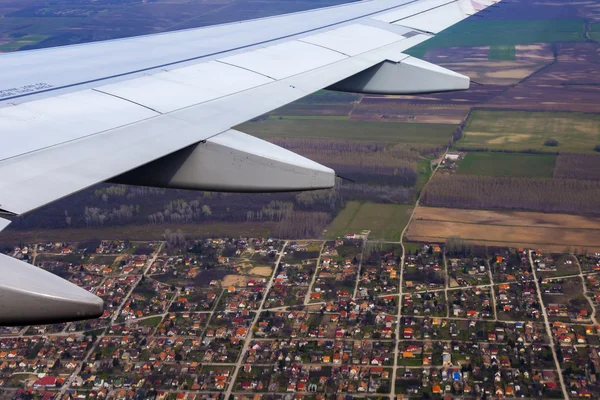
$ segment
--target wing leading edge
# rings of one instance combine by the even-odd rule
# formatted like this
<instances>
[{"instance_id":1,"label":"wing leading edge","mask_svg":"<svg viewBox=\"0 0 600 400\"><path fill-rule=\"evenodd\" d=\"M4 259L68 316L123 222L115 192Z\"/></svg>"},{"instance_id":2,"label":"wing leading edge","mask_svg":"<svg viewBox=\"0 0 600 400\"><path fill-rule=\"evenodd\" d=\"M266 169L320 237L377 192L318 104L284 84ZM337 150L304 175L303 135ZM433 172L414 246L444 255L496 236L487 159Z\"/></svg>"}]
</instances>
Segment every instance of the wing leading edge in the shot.
<instances>
[{"instance_id":1,"label":"wing leading edge","mask_svg":"<svg viewBox=\"0 0 600 400\"><path fill-rule=\"evenodd\" d=\"M4 145L0 149L0 210L13 215L22 214L95 184L109 180L144 185L205 190L264 191L311 190L333 186L335 174L333 170L230 128L324 88L354 92L397 94L463 90L469 87L469 78L402 53L496 1L454 0L373 0L288 15L205 28L112 41L0 55L0 128ZM65 281L48 277L46 272L6 257L0 257L0 274L12 276L0 285L0 324L26 324L63 321L95 317L102 313L102 300ZM0 218L0 231L10 222Z\"/></svg>"}]
</instances>

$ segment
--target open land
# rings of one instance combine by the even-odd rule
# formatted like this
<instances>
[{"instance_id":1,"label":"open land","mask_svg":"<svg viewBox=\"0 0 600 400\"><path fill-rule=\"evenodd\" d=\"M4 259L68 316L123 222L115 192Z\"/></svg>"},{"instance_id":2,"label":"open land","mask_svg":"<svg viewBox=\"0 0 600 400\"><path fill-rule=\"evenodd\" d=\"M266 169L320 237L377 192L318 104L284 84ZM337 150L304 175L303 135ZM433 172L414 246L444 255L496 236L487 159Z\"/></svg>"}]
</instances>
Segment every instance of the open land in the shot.
<instances>
[{"instance_id":1,"label":"open land","mask_svg":"<svg viewBox=\"0 0 600 400\"><path fill-rule=\"evenodd\" d=\"M331 238L336 238L341 237L348 233L360 233L364 230L370 230L369 238L374 239L381 239L394 241L398 241L404 228L408 222L413 206L409 205L379 204L367 202L363 203L351 200L335 219L327 229L325 236Z\"/></svg>"},{"instance_id":2,"label":"open land","mask_svg":"<svg viewBox=\"0 0 600 400\"><path fill-rule=\"evenodd\" d=\"M451 237L459 237L473 243L492 246L519 246L540 247L544 249L555 251L562 251L567 248L583 248L600 252L600 218L580 216L565 214L553 214L529 212L449 209L447 208L427 207L419 206L416 211L415 216L407 231L407 239L413 241L444 241Z\"/></svg>"},{"instance_id":3,"label":"open land","mask_svg":"<svg viewBox=\"0 0 600 400\"><path fill-rule=\"evenodd\" d=\"M489 152L469 152L460 163L457 169L457 174L472 175L481 175L496 176L501 175L510 176L533 177L552 177L556 160L556 156L547 154L525 154L511 153Z\"/></svg>"},{"instance_id":4,"label":"open land","mask_svg":"<svg viewBox=\"0 0 600 400\"><path fill-rule=\"evenodd\" d=\"M449 124L429 124L405 123L391 124L383 122L376 123L363 121L325 120L262 120L254 122L248 122L239 126L238 129L249 134L265 139L278 138L304 138L337 139L364 141L379 143L398 143L440 145L446 144L455 127Z\"/></svg>"},{"instance_id":5,"label":"open land","mask_svg":"<svg viewBox=\"0 0 600 400\"><path fill-rule=\"evenodd\" d=\"M584 41L584 20L580 19L545 20L484 20L470 19L448 28L445 35L440 35L410 50L410 55L421 56L429 49L436 48L461 47L492 46L501 46L537 43L568 42Z\"/></svg>"},{"instance_id":6,"label":"open land","mask_svg":"<svg viewBox=\"0 0 600 400\"><path fill-rule=\"evenodd\" d=\"M594 146L600 142L600 116L580 113L548 113L542 112L508 111L475 110L466 124L463 137L455 146L459 148L489 149L523 151L531 149L548 152L561 151L594 151ZM544 146L544 142L548 139L555 139L559 142L555 147Z\"/></svg>"}]
</instances>

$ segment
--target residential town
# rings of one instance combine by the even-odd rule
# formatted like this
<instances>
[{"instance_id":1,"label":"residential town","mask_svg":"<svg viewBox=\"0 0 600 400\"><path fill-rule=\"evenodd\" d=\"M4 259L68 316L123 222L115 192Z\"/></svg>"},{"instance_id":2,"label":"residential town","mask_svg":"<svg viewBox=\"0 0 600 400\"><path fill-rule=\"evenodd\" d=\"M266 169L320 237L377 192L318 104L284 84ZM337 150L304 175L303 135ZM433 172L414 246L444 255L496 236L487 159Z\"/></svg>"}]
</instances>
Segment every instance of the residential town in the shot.
<instances>
[{"instance_id":1,"label":"residential town","mask_svg":"<svg viewBox=\"0 0 600 400\"><path fill-rule=\"evenodd\" d=\"M104 298L105 314L95 320L45 326L0 328L0 397L14 399L242 399L455 398L598 398L600 365L600 327L595 316L600 300L600 254L556 254L537 249L470 248L457 252L435 243L398 243L370 241L367 235L348 235L337 240L287 240L248 238L206 238L181 247L166 242L92 241L81 243L23 244L11 250L11 255L50 271Z\"/></svg>"}]
</instances>

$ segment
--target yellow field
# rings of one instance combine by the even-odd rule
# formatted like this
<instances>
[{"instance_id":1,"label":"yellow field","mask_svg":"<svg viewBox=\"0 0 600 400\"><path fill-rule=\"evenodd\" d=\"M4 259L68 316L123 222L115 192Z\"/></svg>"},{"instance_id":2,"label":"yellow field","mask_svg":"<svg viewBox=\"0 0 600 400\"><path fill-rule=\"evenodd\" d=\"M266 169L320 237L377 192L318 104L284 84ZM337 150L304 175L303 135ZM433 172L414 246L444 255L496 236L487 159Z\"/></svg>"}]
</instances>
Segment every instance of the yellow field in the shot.
<instances>
[{"instance_id":1,"label":"yellow field","mask_svg":"<svg viewBox=\"0 0 600 400\"><path fill-rule=\"evenodd\" d=\"M226 287L231 286L246 286L247 282L251 279L248 277L239 275L235 275L231 274L233 275L227 275L223 278L222 285L222 286Z\"/></svg>"},{"instance_id":2,"label":"yellow field","mask_svg":"<svg viewBox=\"0 0 600 400\"><path fill-rule=\"evenodd\" d=\"M474 243L498 246L525 247L531 247L554 251L562 251L567 248L592 251L600 251L600 218L579 216L563 214L549 214L530 212L521 212L453 209L429 207L418 207L415 216L406 233L407 239L411 241L442 241L452 236L459 237Z\"/></svg>"},{"instance_id":3,"label":"yellow field","mask_svg":"<svg viewBox=\"0 0 600 400\"><path fill-rule=\"evenodd\" d=\"M254 267L251 271L250 269L250 274L260 276L270 276L272 272L272 268L267 266L262 266L258 267Z\"/></svg>"}]
</instances>

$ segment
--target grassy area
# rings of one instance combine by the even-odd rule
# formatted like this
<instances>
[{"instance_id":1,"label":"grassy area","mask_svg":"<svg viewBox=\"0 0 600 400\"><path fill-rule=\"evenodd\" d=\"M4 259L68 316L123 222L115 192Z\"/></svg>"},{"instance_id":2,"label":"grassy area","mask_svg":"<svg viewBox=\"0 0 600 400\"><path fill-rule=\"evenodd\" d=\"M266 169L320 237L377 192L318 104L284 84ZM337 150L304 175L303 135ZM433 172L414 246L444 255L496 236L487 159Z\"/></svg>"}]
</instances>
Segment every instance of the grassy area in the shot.
<instances>
[{"instance_id":1,"label":"grassy area","mask_svg":"<svg viewBox=\"0 0 600 400\"><path fill-rule=\"evenodd\" d=\"M600 42L600 23L592 23L594 24L590 24L589 29L588 36L593 40L597 42Z\"/></svg>"},{"instance_id":2,"label":"grassy area","mask_svg":"<svg viewBox=\"0 0 600 400\"><path fill-rule=\"evenodd\" d=\"M489 152L473 152L467 154L464 160L460 162L457 173L465 175L480 175L495 176L499 175L525 177L552 177L556 159L556 155L536 154L501 153Z\"/></svg>"},{"instance_id":3,"label":"grassy area","mask_svg":"<svg viewBox=\"0 0 600 400\"><path fill-rule=\"evenodd\" d=\"M8 52L15 51L19 49L24 46L36 44L49 37L45 35L29 35L22 37L10 42L0 45L0 52Z\"/></svg>"},{"instance_id":4,"label":"grassy area","mask_svg":"<svg viewBox=\"0 0 600 400\"><path fill-rule=\"evenodd\" d=\"M282 120L276 119L245 123L236 128L244 132L264 139L275 138L310 138L355 140L384 143L399 143L441 145L446 144L455 129L455 125L447 124L390 123L386 122L352 121L323 119L315 120L311 119L305 120Z\"/></svg>"},{"instance_id":5,"label":"grassy area","mask_svg":"<svg viewBox=\"0 0 600 400\"><path fill-rule=\"evenodd\" d=\"M508 61L516 60L516 52L515 45L495 45L490 47L488 54L488 59L491 60L501 60L499 61L510 60Z\"/></svg>"},{"instance_id":6,"label":"grassy area","mask_svg":"<svg viewBox=\"0 0 600 400\"><path fill-rule=\"evenodd\" d=\"M77 17L5 17L1 17L0 32L23 33L30 35L41 34L45 34L52 30L66 27L70 27L83 21L85 18Z\"/></svg>"},{"instance_id":7,"label":"grassy area","mask_svg":"<svg viewBox=\"0 0 600 400\"><path fill-rule=\"evenodd\" d=\"M432 174L431 162L431 158L421 160L417 162L417 169L418 177L417 182L415 186L418 191L420 191L430 178Z\"/></svg>"},{"instance_id":8,"label":"grassy area","mask_svg":"<svg viewBox=\"0 0 600 400\"><path fill-rule=\"evenodd\" d=\"M486 110L476 110L472 114L465 128L463 138L454 145L458 148L466 148L510 150L520 151L532 149L550 152L563 151L594 151L594 146L600 142L600 116L590 114L563 112L490 111ZM550 138L558 139L558 146L554 147L544 146L545 140Z\"/></svg>"},{"instance_id":9,"label":"grassy area","mask_svg":"<svg viewBox=\"0 0 600 400\"><path fill-rule=\"evenodd\" d=\"M414 254L421 249L421 244L416 242L409 242L405 241L403 242L404 248L407 254L409 253Z\"/></svg>"},{"instance_id":10,"label":"grassy area","mask_svg":"<svg viewBox=\"0 0 600 400\"><path fill-rule=\"evenodd\" d=\"M584 41L584 19L547 20L480 20L468 19L447 29L441 34L407 51L411 55L422 57L428 49L454 47L491 46L503 46L521 44Z\"/></svg>"},{"instance_id":11,"label":"grassy area","mask_svg":"<svg viewBox=\"0 0 600 400\"><path fill-rule=\"evenodd\" d=\"M344 235L348 233L359 233L363 230L371 230L369 238L395 241L399 240L402 231L408 222L413 206L409 205L383 204L371 203L372 202L361 203L357 201L350 201L342 211L334 220L327 230L327 238L336 238Z\"/></svg>"},{"instance_id":12,"label":"grassy area","mask_svg":"<svg viewBox=\"0 0 600 400\"><path fill-rule=\"evenodd\" d=\"M139 325L144 326L153 327L157 327L162 320L162 316L155 316L157 317L152 317L144 319L139 322Z\"/></svg>"}]
</instances>

